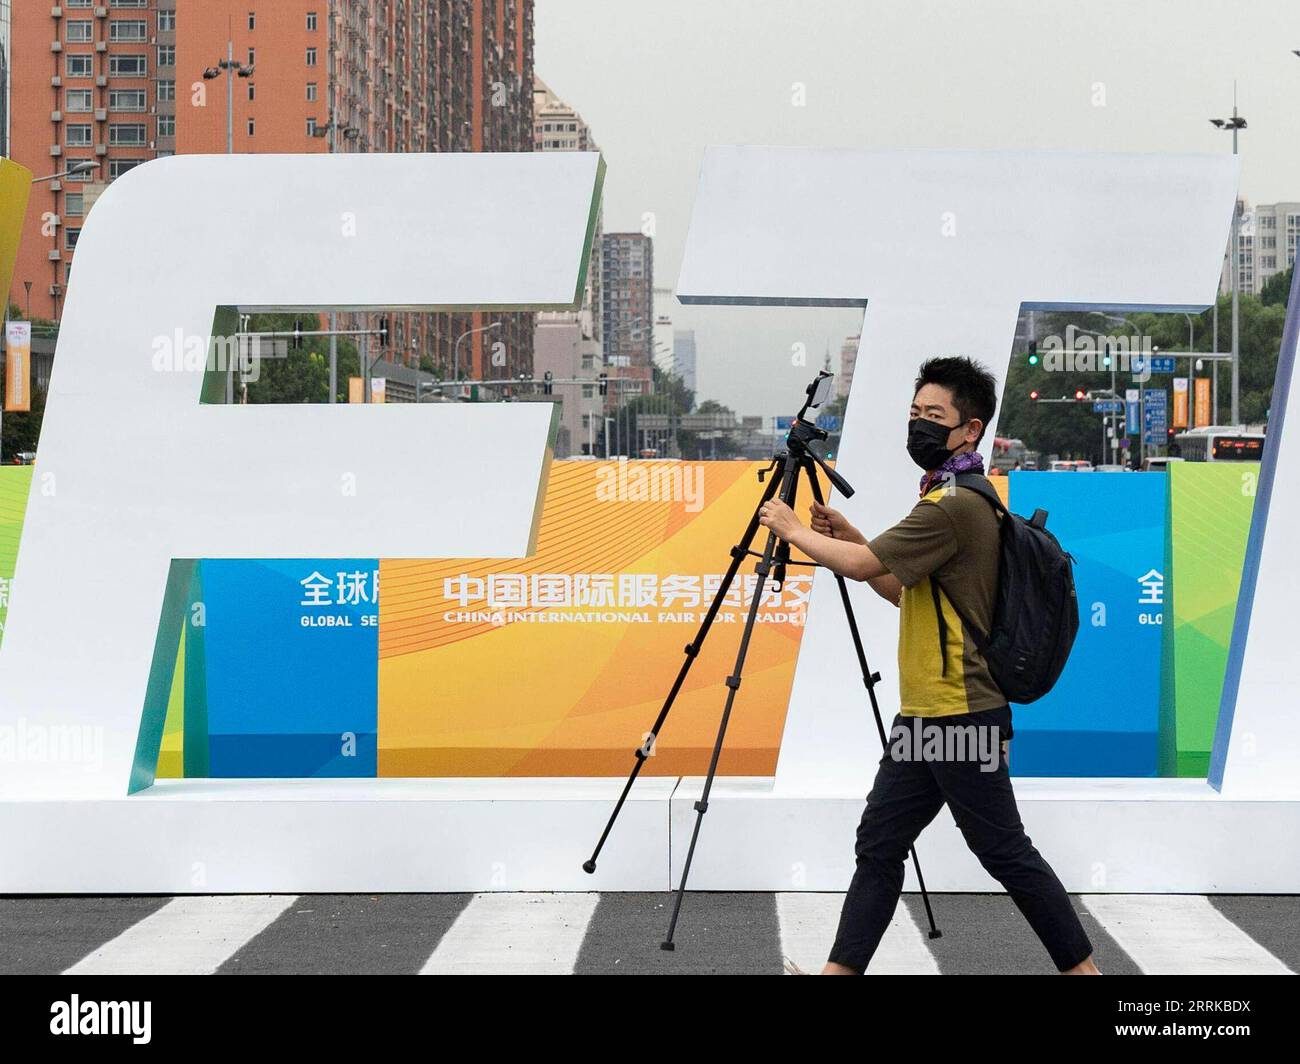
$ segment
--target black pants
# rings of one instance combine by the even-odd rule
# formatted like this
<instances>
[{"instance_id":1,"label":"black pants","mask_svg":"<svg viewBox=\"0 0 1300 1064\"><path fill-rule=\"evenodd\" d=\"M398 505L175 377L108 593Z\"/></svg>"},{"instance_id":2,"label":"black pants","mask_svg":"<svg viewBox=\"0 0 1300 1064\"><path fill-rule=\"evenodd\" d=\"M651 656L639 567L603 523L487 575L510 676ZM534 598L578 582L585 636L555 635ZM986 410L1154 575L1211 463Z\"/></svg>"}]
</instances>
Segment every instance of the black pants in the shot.
<instances>
[{"instance_id":1,"label":"black pants","mask_svg":"<svg viewBox=\"0 0 1300 1064\"><path fill-rule=\"evenodd\" d=\"M985 868L1005 889L1047 949L1059 972L1070 968L1089 958L1093 949L1063 885L1026 835L1015 802L1006 757L990 731L985 748L997 762L995 771L983 771L981 761L967 753L938 760L920 758L907 741L915 736L914 718L899 714L890 730L890 745L882 759L857 832L856 869L844 902L836 938L828 960L864 972L895 912L904 880L904 862L915 839L946 802L967 844ZM944 735L957 726L996 727L1002 741L1012 738L1009 706L949 717L921 718L922 726L942 726ZM901 726L909 731L906 738L896 733Z\"/></svg>"}]
</instances>

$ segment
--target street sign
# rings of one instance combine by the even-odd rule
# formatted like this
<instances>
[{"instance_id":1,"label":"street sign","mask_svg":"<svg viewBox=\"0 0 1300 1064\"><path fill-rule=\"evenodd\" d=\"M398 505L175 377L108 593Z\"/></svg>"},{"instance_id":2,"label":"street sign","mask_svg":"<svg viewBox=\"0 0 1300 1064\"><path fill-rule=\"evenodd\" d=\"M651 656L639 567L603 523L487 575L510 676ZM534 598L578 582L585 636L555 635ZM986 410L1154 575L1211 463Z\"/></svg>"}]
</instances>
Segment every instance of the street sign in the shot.
<instances>
[{"instance_id":1,"label":"street sign","mask_svg":"<svg viewBox=\"0 0 1300 1064\"><path fill-rule=\"evenodd\" d=\"M1135 435L1140 431L1139 418L1139 389L1131 388L1125 391L1126 419L1126 434Z\"/></svg>"},{"instance_id":2,"label":"street sign","mask_svg":"<svg viewBox=\"0 0 1300 1064\"><path fill-rule=\"evenodd\" d=\"M1144 389L1144 438L1148 446L1162 446L1167 443L1168 415L1168 405L1167 394L1164 389L1150 389Z\"/></svg>"},{"instance_id":3,"label":"street sign","mask_svg":"<svg viewBox=\"0 0 1300 1064\"><path fill-rule=\"evenodd\" d=\"M1150 371L1153 373L1171 373L1175 372L1175 358L1171 356L1153 356L1150 360Z\"/></svg>"},{"instance_id":4,"label":"street sign","mask_svg":"<svg viewBox=\"0 0 1300 1064\"><path fill-rule=\"evenodd\" d=\"M1108 400L1096 401L1092 404L1094 413L1109 414L1118 414L1124 412L1126 403L1122 400Z\"/></svg>"}]
</instances>

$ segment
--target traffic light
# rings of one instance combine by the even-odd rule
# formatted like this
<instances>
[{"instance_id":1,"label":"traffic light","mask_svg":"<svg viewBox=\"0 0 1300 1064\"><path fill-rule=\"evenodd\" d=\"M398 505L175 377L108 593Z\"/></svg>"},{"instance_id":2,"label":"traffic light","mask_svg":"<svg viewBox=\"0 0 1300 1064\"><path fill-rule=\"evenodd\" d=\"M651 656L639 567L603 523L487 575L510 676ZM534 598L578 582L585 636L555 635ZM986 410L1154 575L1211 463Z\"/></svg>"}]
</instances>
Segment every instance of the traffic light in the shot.
<instances>
[{"instance_id":1,"label":"traffic light","mask_svg":"<svg viewBox=\"0 0 1300 1064\"><path fill-rule=\"evenodd\" d=\"M1039 393L1036 389L1030 391L1029 396L1030 400L1037 400L1039 397Z\"/></svg>"},{"instance_id":2,"label":"traffic light","mask_svg":"<svg viewBox=\"0 0 1300 1064\"><path fill-rule=\"evenodd\" d=\"M1039 363L1039 357L1037 351L1037 344L1036 340L1030 340L1028 344L1028 364L1031 366L1037 366Z\"/></svg>"},{"instance_id":3,"label":"traffic light","mask_svg":"<svg viewBox=\"0 0 1300 1064\"><path fill-rule=\"evenodd\" d=\"M548 396L553 394L553 372L548 370L544 372L543 381L543 394Z\"/></svg>"},{"instance_id":4,"label":"traffic light","mask_svg":"<svg viewBox=\"0 0 1300 1064\"><path fill-rule=\"evenodd\" d=\"M1105 343L1102 347L1102 365L1104 369L1110 369L1112 365L1112 357L1110 351L1110 343Z\"/></svg>"},{"instance_id":5,"label":"traffic light","mask_svg":"<svg viewBox=\"0 0 1300 1064\"><path fill-rule=\"evenodd\" d=\"M386 316L379 319L379 347L386 348L389 343L389 320Z\"/></svg>"},{"instance_id":6,"label":"traffic light","mask_svg":"<svg viewBox=\"0 0 1300 1064\"><path fill-rule=\"evenodd\" d=\"M608 374L601 372L598 377L598 384L599 394L605 397L608 393Z\"/></svg>"},{"instance_id":7,"label":"traffic light","mask_svg":"<svg viewBox=\"0 0 1300 1064\"><path fill-rule=\"evenodd\" d=\"M1086 399L1086 392L1081 389L1076 389L1074 393L1074 397L1076 401L1082 401Z\"/></svg>"},{"instance_id":8,"label":"traffic light","mask_svg":"<svg viewBox=\"0 0 1300 1064\"><path fill-rule=\"evenodd\" d=\"M297 350L301 350L303 346L303 340L302 336L303 328L303 321L300 319L295 319L294 324L294 334L292 342L292 349Z\"/></svg>"}]
</instances>

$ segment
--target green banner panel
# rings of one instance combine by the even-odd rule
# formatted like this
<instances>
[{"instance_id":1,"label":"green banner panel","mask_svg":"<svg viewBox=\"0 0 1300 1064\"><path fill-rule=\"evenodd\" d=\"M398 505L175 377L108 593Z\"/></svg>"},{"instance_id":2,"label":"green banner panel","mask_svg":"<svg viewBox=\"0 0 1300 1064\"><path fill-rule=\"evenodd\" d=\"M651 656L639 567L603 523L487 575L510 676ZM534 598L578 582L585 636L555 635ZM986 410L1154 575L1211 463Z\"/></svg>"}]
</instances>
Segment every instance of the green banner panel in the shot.
<instances>
[{"instance_id":1,"label":"green banner panel","mask_svg":"<svg viewBox=\"0 0 1300 1064\"><path fill-rule=\"evenodd\" d=\"M1259 463L1174 462L1168 466L1170 508L1166 614L1163 649L1161 776L1204 777L1207 773L1219 707L1259 469Z\"/></svg>"}]
</instances>

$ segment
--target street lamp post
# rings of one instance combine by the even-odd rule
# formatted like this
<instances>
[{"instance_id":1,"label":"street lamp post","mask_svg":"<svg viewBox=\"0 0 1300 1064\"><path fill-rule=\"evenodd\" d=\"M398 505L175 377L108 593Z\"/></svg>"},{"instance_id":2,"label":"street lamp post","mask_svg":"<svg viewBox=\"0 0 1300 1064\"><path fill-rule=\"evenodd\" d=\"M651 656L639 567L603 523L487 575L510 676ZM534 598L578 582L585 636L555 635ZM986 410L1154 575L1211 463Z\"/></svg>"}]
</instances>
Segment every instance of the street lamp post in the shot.
<instances>
[{"instance_id":1,"label":"street lamp post","mask_svg":"<svg viewBox=\"0 0 1300 1064\"><path fill-rule=\"evenodd\" d=\"M1239 425L1239 284L1240 262L1240 225L1241 203L1239 198L1234 201L1234 210L1232 218L1231 245L1232 340L1231 345L1231 403L1230 412L1232 424ZM1238 133L1247 127L1247 122L1238 112L1236 97L1236 85L1234 81L1234 105L1232 115L1229 119L1210 119L1211 123L1220 130L1230 130L1232 134L1232 149L1234 156L1238 154Z\"/></svg>"},{"instance_id":2,"label":"street lamp post","mask_svg":"<svg viewBox=\"0 0 1300 1064\"><path fill-rule=\"evenodd\" d=\"M82 160L75 163L66 170L55 174L33 179L31 184L35 185L44 182L58 180L64 177L82 174L98 168L100 164L97 160Z\"/></svg>"},{"instance_id":3,"label":"street lamp post","mask_svg":"<svg viewBox=\"0 0 1300 1064\"><path fill-rule=\"evenodd\" d=\"M495 321L483 326L470 329L464 332L458 337L454 346L453 379L453 384L459 381L459 354L461 342L470 335L492 331L500 328L502 324L500 321Z\"/></svg>"}]
</instances>

